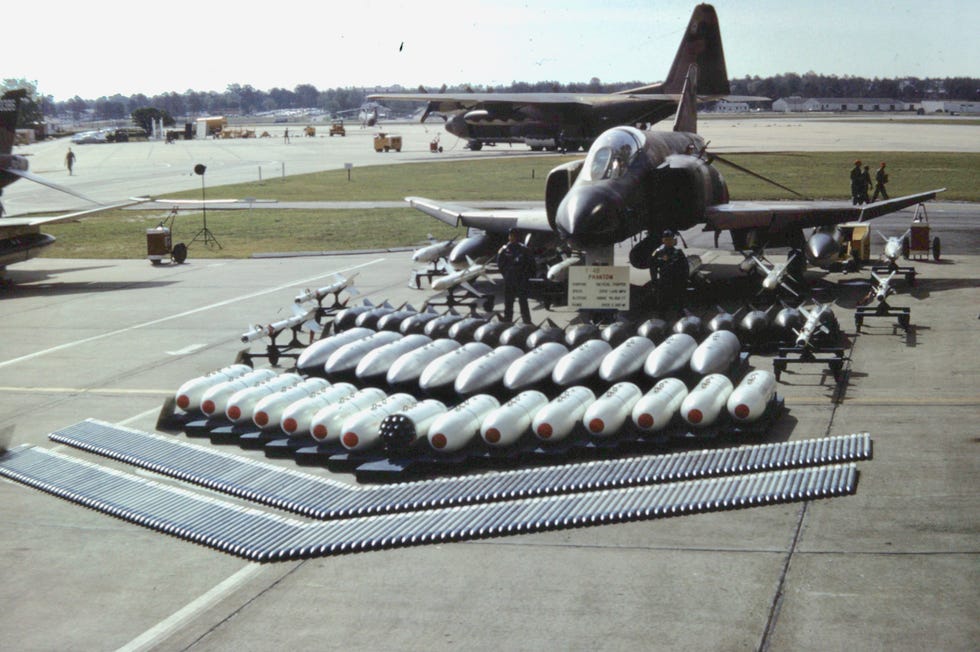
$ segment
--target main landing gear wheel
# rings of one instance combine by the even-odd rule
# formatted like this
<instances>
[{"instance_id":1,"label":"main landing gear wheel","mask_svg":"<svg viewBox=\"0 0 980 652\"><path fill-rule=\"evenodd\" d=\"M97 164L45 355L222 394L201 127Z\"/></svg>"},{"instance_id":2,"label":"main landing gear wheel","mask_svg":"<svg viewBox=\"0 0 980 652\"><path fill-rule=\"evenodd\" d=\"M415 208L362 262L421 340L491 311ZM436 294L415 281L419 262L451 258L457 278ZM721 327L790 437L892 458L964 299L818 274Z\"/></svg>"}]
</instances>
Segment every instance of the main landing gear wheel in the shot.
<instances>
[{"instance_id":1,"label":"main landing gear wheel","mask_svg":"<svg viewBox=\"0 0 980 652\"><path fill-rule=\"evenodd\" d=\"M172 252L172 257L173 261L179 264L184 263L187 257L188 250L186 245L183 243L179 243L173 247Z\"/></svg>"},{"instance_id":2,"label":"main landing gear wheel","mask_svg":"<svg viewBox=\"0 0 980 652\"><path fill-rule=\"evenodd\" d=\"M938 237L934 237L932 245L932 249L933 257L935 261L939 261L941 256L941 249L940 240Z\"/></svg>"}]
</instances>

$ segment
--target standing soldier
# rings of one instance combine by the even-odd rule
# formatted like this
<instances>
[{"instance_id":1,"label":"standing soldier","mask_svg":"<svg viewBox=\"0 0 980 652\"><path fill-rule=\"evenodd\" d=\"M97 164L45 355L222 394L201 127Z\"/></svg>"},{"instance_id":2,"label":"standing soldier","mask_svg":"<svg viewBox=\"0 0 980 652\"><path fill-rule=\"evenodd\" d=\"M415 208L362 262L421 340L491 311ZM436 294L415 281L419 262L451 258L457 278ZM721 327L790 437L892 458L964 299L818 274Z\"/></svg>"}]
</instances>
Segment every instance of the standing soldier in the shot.
<instances>
[{"instance_id":1,"label":"standing soldier","mask_svg":"<svg viewBox=\"0 0 980 652\"><path fill-rule=\"evenodd\" d=\"M869 170L869 166L865 165L863 169L862 176L860 198L859 203L870 203L870 193L873 186Z\"/></svg>"},{"instance_id":2,"label":"standing soldier","mask_svg":"<svg viewBox=\"0 0 980 652\"><path fill-rule=\"evenodd\" d=\"M854 160L854 166L850 173L852 204L856 205L860 203L862 178L861 161L859 160Z\"/></svg>"},{"instance_id":3,"label":"standing soldier","mask_svg":"<svg viewBox=\"0 0 980 652\"><path fill-rule=\"evenodd\" d=\"M872 199L872 203L876 201L880 192L882 199L887 200L889 198L885 188L886 183L889 181L888 175L885 171L886 163L881 161L880 167L875 176L876 183Z\"/></svg>"},{"instance_id":4,"label":"standing soldier","mask_svg":"<svg viewBox=\"0 0 980 652\"><path fill-rule=\"evenodd\" d=\"M653 253L650 267L651 279L657 295L658 305L661 309L668 308L674 308L680 311L685 305L685 297L689 272L689 267L687 259L683 252L675 246L676 242L675 235L672 230L665 230L662 235L662 245Z\"/></svg>"},{"instance_id":5,"label":"standing soldier","mask_svg":"<svg viewBox=\"0 0 980 652\"><path fill-rule=\"evenodd\" d=\"M65 159L65 163L71 177L73 173L73 166L75 162L76 158L75 154L72 151L69 147Z\"/></svg>"},{"instance_id":6,"label":"standing soldier","mask_svg":"<svg viewBox=\"0 0 980 652\"><path fill-rule=\"evenodd\" d=\"M523 321L528 324L532 323L528 301L527 287L534 268L534 261L530 249L518 240L519 233L517 229L513 228L508 231L508 242L499 249L497 257L497 264L504 280L504 321L513 321L513 305L515 298L518 300Z\"/></svg>"}]
</instances>

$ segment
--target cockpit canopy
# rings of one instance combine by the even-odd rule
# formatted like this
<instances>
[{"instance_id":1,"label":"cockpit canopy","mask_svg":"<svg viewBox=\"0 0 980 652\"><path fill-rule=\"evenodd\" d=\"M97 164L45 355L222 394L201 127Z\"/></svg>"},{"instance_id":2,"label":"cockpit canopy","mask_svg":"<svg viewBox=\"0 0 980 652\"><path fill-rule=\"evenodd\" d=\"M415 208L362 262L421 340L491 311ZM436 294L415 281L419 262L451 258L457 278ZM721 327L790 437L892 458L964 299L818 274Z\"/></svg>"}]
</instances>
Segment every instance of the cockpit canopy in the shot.
<instances>
[{"instance_id":1,"label":"cockpit canopy","mask_svg":"<svg viewBox=\"0 0 980 652\"><path fill-rule=\"evenodd\" d=\"M643 132L632 127L616 127L605 132L597 138L590 149L585 161L581 175L582 179L594 181L617 178L623 174L632 160L642 148L645 138Z\"/></svg>"}]
</instances>

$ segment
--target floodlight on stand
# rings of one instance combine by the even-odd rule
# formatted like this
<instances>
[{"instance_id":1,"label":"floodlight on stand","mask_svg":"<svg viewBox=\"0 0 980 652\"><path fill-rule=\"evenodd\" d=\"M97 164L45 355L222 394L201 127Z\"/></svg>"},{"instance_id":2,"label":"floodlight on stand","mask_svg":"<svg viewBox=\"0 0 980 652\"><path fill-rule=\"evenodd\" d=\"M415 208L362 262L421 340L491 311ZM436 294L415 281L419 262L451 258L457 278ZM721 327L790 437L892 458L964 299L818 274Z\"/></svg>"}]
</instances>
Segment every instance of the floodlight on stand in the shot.
<instances>
[{"instance_id":1,"label":"floodlight on stand","mask_svg":"<svg viewBox=\"0 0 980 652\"><path fill-rule=\"evenodd\" d=\"M205 188L205 180L204 180L206 168L205 164L197 164L194 168L194 173L202 177L202 201L203 227L195 236L190 243L192 244L200 238L208 248L215 246L219 249L223 248L217 239L207 226Z\"/></svg>"}]
</instances>

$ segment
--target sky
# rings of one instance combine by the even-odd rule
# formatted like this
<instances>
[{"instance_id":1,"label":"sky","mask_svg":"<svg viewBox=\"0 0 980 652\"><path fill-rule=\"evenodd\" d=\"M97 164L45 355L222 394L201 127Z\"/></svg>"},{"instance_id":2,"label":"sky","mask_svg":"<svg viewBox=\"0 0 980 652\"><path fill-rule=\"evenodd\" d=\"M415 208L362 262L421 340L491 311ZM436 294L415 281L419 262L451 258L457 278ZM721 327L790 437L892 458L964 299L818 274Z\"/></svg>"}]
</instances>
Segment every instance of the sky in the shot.
<instances>
[{"instance_id":1,"label":"sky","mask_svg":"<svg viewBox=\"0 0 980 652\"><path fill-rule=\"evenodd\" d=\"M32 29L5 30L2 79L21 78L36 82L40 92L61 102L77 95L85 99L122 94L225 90L229 84L249 84L260 91L311 83L319 89L353 86L385 89L390 86L493 85L522 81L588 82L594 76L604 82L661 81L667 72L695 3L672 0L565 0L561 1L471 0L464 2L387 2L367 0L346 4L289 0L278 4L222 3L176 0L159 3L89 0L83 3L45 4L44 18ZM975 0L821 0L717 0L714 4L719 18L729 77L766 76L789 72L870 77L980 77L980 3Z\"/></svg>"}]
</instances>

